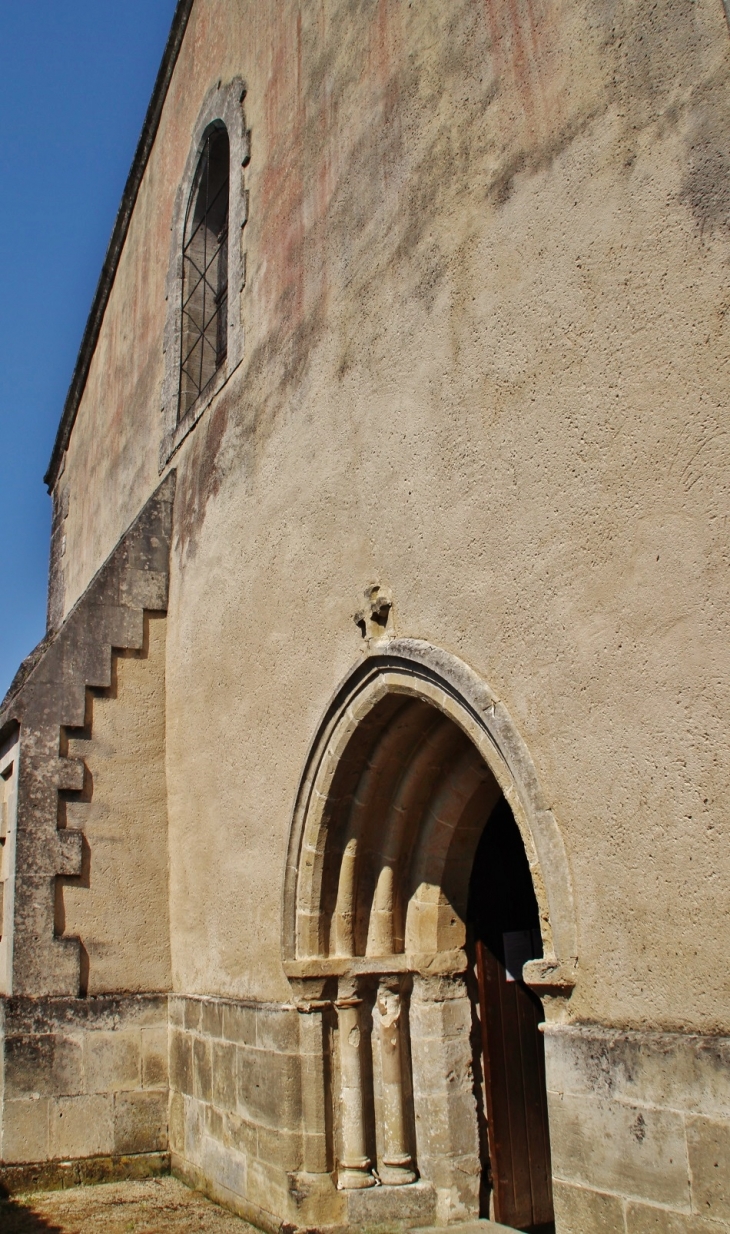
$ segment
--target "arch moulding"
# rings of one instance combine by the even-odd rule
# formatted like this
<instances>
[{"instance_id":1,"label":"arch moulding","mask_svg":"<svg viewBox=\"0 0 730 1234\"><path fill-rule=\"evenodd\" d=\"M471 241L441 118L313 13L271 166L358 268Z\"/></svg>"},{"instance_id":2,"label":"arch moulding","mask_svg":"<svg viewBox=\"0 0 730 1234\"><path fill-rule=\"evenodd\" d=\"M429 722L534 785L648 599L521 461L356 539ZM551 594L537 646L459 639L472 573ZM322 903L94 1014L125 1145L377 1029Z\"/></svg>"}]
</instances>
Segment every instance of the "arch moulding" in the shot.
<instances>
[{"instance_id":1,"label":"arch moulding","mask_svg":"<svg viewBox=\"0 0 730 1234\"><path fill-rule=\"evenodd\" d=\"M323 956L318 935L324 855L329 822L328 800L340 762L353 736L374 709L388 694L400 694L429 703L450 719L466 734L489 768L510 805L524 842L540 911L544 957L525 965L524 980L540 993L568 994L575 985L578 953L573 888L566 850L558 824L539 784L532 758L507 710L473 669L455 656L422 640L396 638L371 644L367 656L347 675L330 702L309 751L295 803L290 832L283 901L283 961L286 974L295 985L302 980L374 971L372 958ZM404 970L442 973L464 971L467 954L460 952L392 956L383 964L391 972L396 961Z\"/></svg>"}]
</instances>

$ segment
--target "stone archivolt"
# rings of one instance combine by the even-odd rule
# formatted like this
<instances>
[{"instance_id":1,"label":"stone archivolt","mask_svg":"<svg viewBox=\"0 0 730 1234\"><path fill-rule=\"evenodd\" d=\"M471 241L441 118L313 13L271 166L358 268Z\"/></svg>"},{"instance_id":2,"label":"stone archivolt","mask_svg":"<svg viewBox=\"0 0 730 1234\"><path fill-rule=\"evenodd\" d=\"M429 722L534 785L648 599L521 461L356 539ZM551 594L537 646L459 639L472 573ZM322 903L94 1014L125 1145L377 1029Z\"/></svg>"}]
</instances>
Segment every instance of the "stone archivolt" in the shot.
<instances>
[{"instance_id":1,"label":"stone archivolt","mask_svg":"<svg viewBox=\"0 0 730 1234\"><path fill-rule=\"evenodd\" d=\"M339 1091L334 1097L338 1137L338 1185L344 1189L368 1187L378 1180L394 1185L414 1182L417 1170L414 1101L420 1086L410 1071L409 1002L413 991L418 1002L437 979L451 984L450 996L467 1001L467 902L474 855L486 821L504 792L520 822L541 904L545 959L533 962L530 982L544 993L570 994L575 972L575 928L570 916L570 876L555 820L542 804L531 762L504 710L468 665L417 640L395 639L371 645L371 653L337 693L313 745L294 816L285 901L285 968L304 1008L332 1006L336 1015ZM556 930L551 920L550 882L562 889ZM548 853L548 870L541 868L539 846ZM373 1063L365 1044L373 1034Z\"/></svg>"}]
</instances>

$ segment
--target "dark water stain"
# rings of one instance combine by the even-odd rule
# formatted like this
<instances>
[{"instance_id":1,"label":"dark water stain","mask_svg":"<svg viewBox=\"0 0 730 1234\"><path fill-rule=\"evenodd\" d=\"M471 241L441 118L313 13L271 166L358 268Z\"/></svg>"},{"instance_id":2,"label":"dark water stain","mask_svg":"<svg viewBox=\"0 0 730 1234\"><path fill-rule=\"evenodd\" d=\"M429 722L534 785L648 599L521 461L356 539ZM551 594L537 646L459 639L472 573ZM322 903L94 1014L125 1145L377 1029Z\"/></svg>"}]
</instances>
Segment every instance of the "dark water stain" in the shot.
<instances>
[{"instance_id":1,"label":"dark water stain","mask_svg":"<svg viewBox=\"0 0 730 1234\"><path fill-rule=\"evenodd\" d=\"M691 211L702 234L719 231L730 232L730 155L726 141L721 141L719 136L709 134L692 142L688 151L688 169L679 198Z\"/></svg>"},{"instance_id":2,"label":"dark water stain","mask_svg":"<svg viewBox=\"0 0 730 1234\"><path fill-rule=\"evenodd\" d=\"M194 556L196 548L196 534L204 519L207 505L219 492L221 481L219 458L228 424L230 411L230 396L228 391L222 391L208 412L203 413L202 423L198 426L193 446L185 465L179 468L175 506L175 548L184 560L187 556Z\"/></svg>"},{"instance_id":3,"label":"dark water stain","mask_svg":"<svg viewBox=\"0 0 730 1234\"><path fill-rule=\"evenodd\" d=\"M442 221L465 216L465 207L501 210L514 194L518 178L543 172L611 107L625 112L627 168L641 127L678 126L684 110L697 104L679 69L701 56L692 15L670 0L666 12L650 0L589 0L581 35L600 53L600 79L572 94L550 96L550 80L575 66L582 52L562 40L564 3L553 0L484 0L483 5L454 4L427 55L405 55L404 11L386 1L354 0L318 23L280 30L266 107L272 159L259 208L266 212L267 286L261 293L271 327L249 354L239 374L205 414L180 475L176 512L177 549L192 554L208 507L228 475L247 484L280 417L295 415L305 399L312 359L332 325L336 300L346 307L348 339L338 364L341 377L379 348L394 323L382 319L383 284L386 280L404 302L418 300L421 311L435 311L440 287L453 271L455 257ZM704 231L727 227L730 216L730 159L714 122L693 143L682 197ZM516 83L527 120L503 132L503 91Z\"/></svg>"}]
</instances>

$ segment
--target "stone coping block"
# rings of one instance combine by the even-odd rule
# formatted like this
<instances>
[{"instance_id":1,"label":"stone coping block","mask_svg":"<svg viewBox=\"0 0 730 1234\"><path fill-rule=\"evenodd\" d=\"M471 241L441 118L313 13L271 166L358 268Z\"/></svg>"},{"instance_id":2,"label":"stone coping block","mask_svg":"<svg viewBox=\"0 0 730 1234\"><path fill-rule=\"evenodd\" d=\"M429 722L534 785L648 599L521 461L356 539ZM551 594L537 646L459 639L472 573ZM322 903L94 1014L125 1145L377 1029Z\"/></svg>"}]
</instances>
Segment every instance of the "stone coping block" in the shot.
<instances>
[{"instance_id":1,"label":"stone coping block","mask_svg":"<svg viewBox=\"0 0 730 1234\"><path fill-rule=\"evenodd\" d=\"M598 1025L568 1025L548 1024L545 1029L547 1077L548 1089L554 1092L593 1097L597 1096L634 1105L648 1105L690 1114L699 1113L722 1121L730 1117L730 1036L612 1029Z\"/></svg>"},{"instance_id":2,"label":"stone coping block","mask_svg":"<svg viewBox=\"0 0 730 1234\"><path fill-rule=\"evenodd\" d=\"M97 995L86 997L56 996L13 996L0 998L3 1016L3 1026L5 1035L41 1035L83 1030L102 1030L113 1031L121 1027L153 1027L168 1023L168 993L159 993Z\"/></svg>"}]
</instances>

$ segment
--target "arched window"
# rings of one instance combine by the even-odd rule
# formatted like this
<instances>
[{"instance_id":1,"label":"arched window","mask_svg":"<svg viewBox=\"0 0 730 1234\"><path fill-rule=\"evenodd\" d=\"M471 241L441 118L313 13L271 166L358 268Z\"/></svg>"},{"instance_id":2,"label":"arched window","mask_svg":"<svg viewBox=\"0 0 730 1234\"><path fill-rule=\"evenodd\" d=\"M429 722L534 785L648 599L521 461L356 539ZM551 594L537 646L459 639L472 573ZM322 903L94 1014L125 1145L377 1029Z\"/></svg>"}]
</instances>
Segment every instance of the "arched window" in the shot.
<instances>
[{"instance_id":1,"label":"arched window","mask_svg":"<svg viewBox=\"0 0 730 1234\"><path fill-rule=\"evenodd\" d=\"M228 243L230 151L228 133L223 126L210 129L205 139L189 200L184 233L182 293L182 334L178 418L183 418L207 387L226 358L228 325Z\"/></svg>"}]
</instances>

